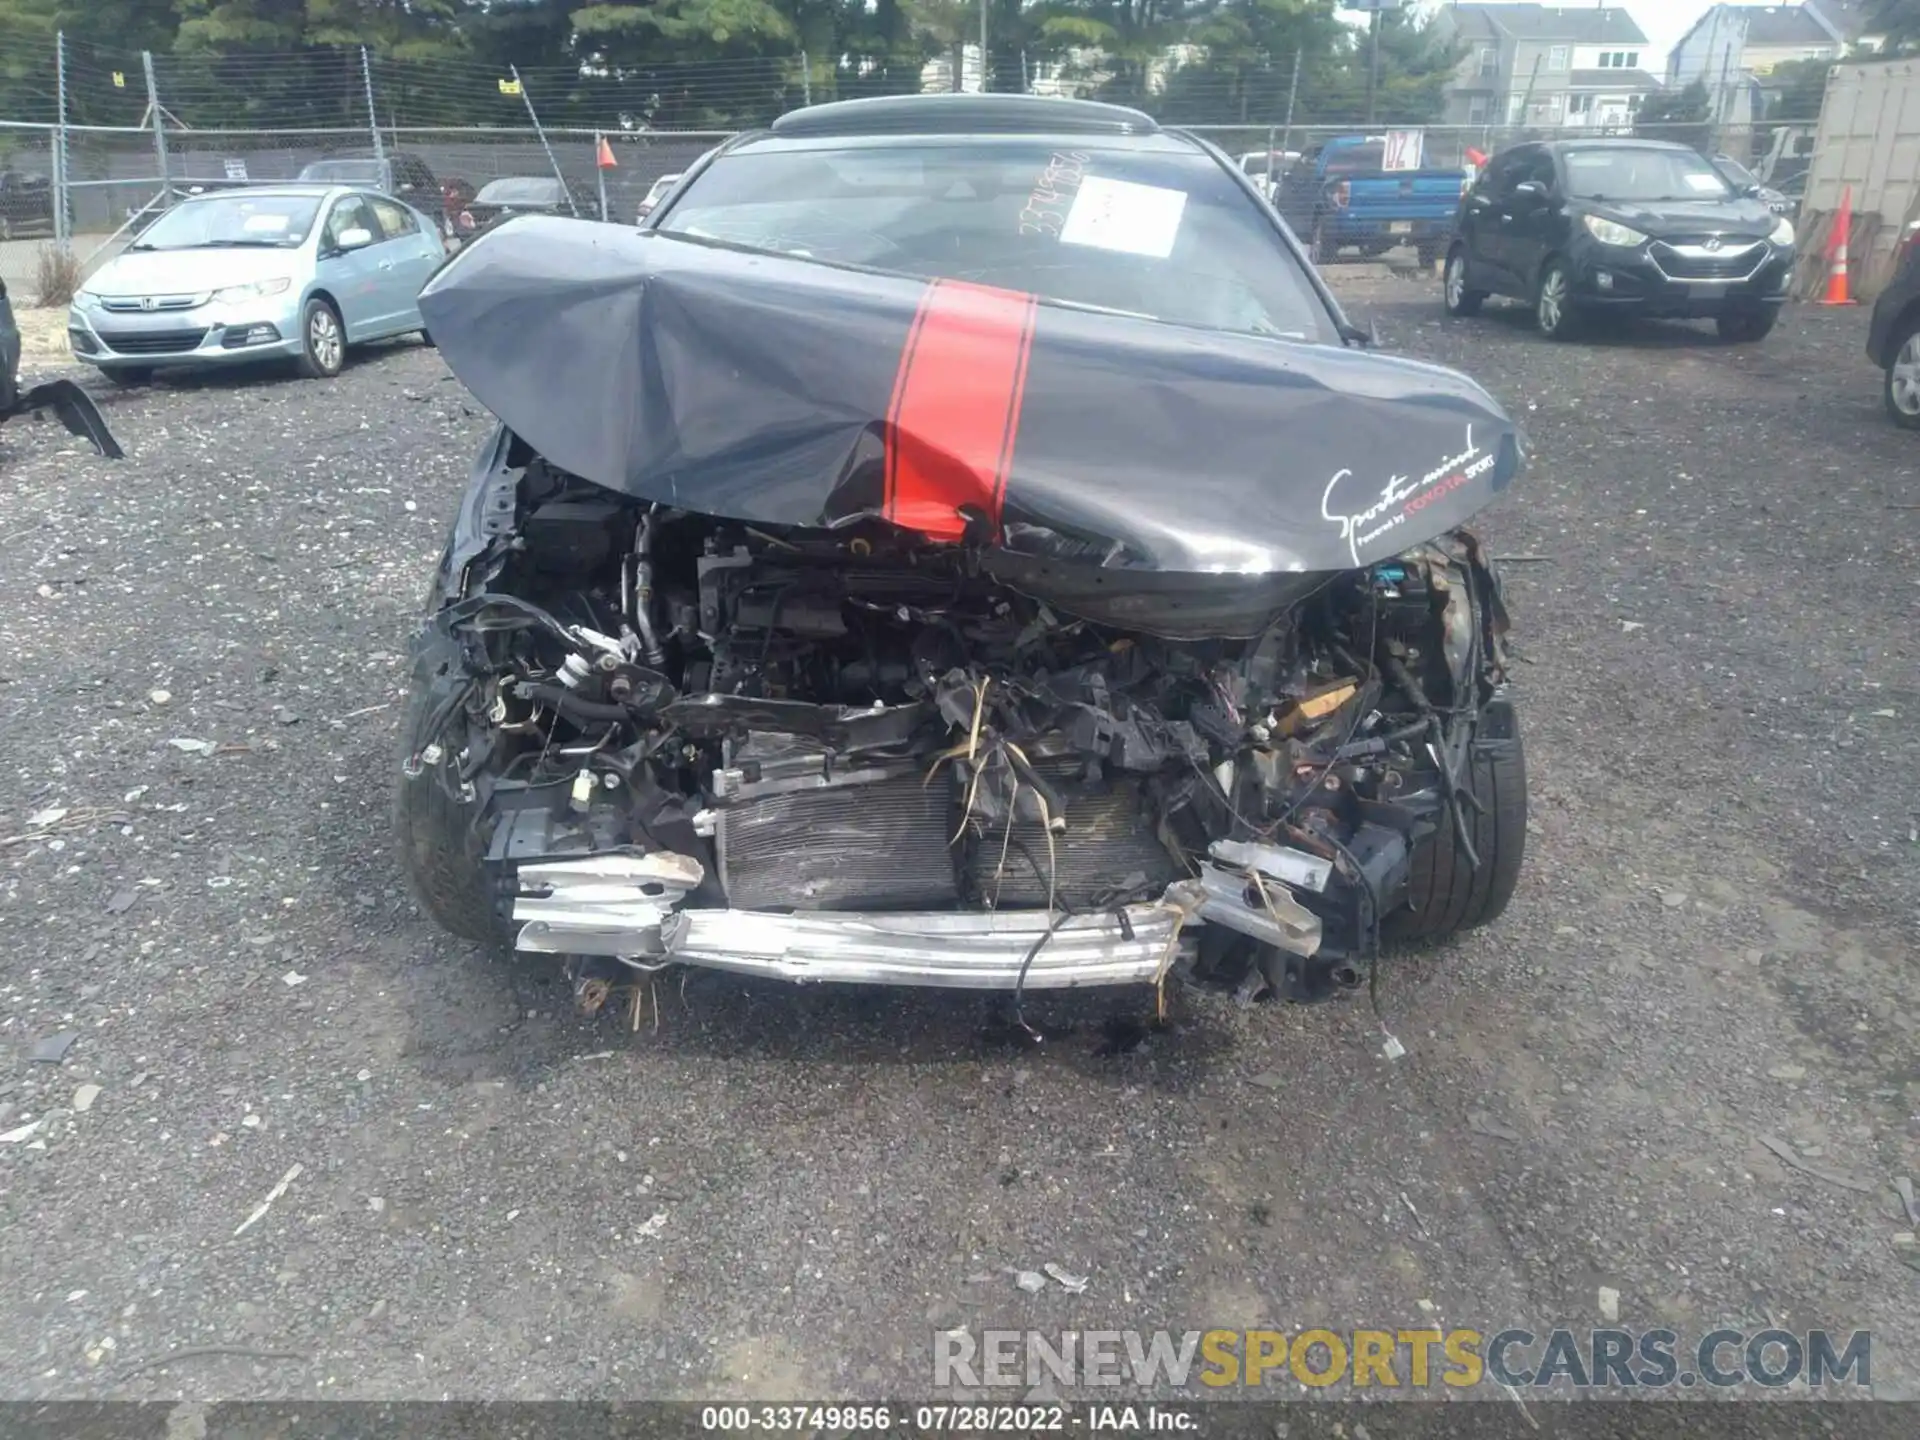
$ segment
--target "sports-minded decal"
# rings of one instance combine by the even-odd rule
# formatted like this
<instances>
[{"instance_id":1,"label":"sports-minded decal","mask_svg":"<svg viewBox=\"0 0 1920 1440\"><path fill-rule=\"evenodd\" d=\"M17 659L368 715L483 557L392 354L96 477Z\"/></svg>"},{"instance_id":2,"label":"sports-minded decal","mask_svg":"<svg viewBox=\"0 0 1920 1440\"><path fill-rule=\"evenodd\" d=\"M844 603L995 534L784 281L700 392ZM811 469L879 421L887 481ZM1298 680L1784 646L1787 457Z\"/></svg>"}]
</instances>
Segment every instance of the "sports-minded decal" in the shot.
<instances>
[{"instance_id":1,"label":"sports-minded decal","mask_svg":"<svg viewBox=\"0 0 1920 1440\"><path fill-rule=\"evenodd\" d=\"M1362 550L1389 534L1413 516L1494 467L1498 456L1475 445L1471 424L1466 428L1466 448L1413 480L1404 475L1393 475L1384 485L1364 496L1370 503L1354 511L1344 508L1353 496L1353 472L1345 468L1334 475L1322 493L1321 516L1339 528L1354 566L1360 565ZM1345 488L1349 501L1340 501L1337 494Z\"/></svg>"}]
</instances>

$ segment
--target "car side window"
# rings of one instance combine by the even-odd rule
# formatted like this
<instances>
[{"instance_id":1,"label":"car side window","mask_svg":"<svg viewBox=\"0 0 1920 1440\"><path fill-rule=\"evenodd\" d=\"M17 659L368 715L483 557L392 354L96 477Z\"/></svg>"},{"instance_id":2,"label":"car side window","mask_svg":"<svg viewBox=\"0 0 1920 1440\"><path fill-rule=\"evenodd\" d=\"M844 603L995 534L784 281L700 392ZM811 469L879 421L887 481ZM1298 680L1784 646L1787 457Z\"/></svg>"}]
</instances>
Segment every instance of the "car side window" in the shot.
<instances>
[{"instance_id":1,"label":"car side window","mask_svg":"<svg viewBox=\"0 0 1920 1440\"><path fill-rule=\"evenodd\" d=\"M379 220L385 238L389 240L403 238L417 232L419 227L411 211L394 201L375 196L370 203Z\"/></svg>"},{"instance_id":2,"label":"car side window","mask_svg":"<svg viewBox=\"0 0 1920 1440\"><path fill-rule=\"evenodd\" d=\"M355 195L346 197L336 202L329 216L323 235L323 249L339 249L341 235L355 229L365 229L378 240L381 230L365 197Z\"/></svg>"},{"instance_id":3,"label":"car side window","mask_svg":"<svg viewBox=\"0 0 1920 1440\"><path fill-rule=\"evenodd\" d=\"M1498 200L1510 194L1525 157L1522 153L1510 151L1504 154L1495 156L1490 162L1478 185L1480 192L1489 199Z\"/></svg>"},{"instance_id":4,"label":"car side window","mask_svg":"<svg viewBox=\"0 0 1920 1440\"><path fill-rule=\"evenodd\" d=\"M1533 152L1527 156L1521 173L1516 182L1531 182L1540 185L1547 195L1552 195L1557 190L1557 181L1553 159L1550 153L1543 150Z\"/></svg>"}]
</instances>

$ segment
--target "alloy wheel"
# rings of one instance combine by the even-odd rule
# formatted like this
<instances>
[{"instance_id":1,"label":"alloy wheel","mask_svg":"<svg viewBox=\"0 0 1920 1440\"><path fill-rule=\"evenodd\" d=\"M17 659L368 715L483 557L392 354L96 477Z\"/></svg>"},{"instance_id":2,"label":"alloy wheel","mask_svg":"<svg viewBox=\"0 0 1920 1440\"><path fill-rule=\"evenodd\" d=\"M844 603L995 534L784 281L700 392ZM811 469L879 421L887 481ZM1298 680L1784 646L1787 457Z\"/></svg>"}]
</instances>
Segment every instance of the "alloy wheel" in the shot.
<instances>
[{"instance_id":1,"label":"alloy wheel","mask_svg":"<svg viewBox=\"0 0 1920 1440\"><path fill-rule=\"evenodd\" d=\"M309 342L316 362L323 370L331 372L339 368L342 357L342 345L338 323L330 309L321 306L314 309L309 321Z\"/></svg>"},{"instance_id":2,"label":"alloy wheel","mask_svg":"<svg viewBox=\"0 0 1920 1440\"><path fill-rule=\"evenodd\" d=\"M1920 419L1920 332L1908 338L1899 351L1891 370L1888 394L1896 408L1904 415Z\"/></svg>"},{"instance_id":3,"label":"alloy wheel","mask_svg":"<svg viewBox=\"0 0 1920 1440\"><path fill-rule=\"evenodd\" d=\"M1567 281L1564 272L1556 268L1549 271L1542 282L1539 300L1538 314L1540 329L1549 336L1555 334L1562 328L1567 301Z\"/></svg>"},{"instance_id":4,"label":"alloy wheel","mask_svg":"<svg viewBox=\"0 0 1920 1440\"><path fill-rule=\"evenodd\" d=\"M1464 256L1456 252L1448 261L1445 279L1445 293L1448 306L1456 310L1460 308L1465 290L1465 267Z\"/></svg>"}]
</instances>

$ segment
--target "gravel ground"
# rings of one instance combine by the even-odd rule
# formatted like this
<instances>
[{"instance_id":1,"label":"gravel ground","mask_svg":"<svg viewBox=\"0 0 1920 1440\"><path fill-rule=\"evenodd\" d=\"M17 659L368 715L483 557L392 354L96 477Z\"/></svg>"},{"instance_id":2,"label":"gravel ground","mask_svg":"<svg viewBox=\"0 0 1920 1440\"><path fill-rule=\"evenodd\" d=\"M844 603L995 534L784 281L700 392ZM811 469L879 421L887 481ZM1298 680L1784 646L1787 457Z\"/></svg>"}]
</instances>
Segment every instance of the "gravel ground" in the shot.
<instances>
[{"instance_id":1,"label":"gravel ground","mask_svg":"<svg viewBox=\"0 0 1920 1440\"><path fill-rule=\"evenodd\" d=\"M549 970L492 961L427 924L395 874L386 820L401 657L443 529L488 422L430 350L403 343L363 355L337 383L210 379L115 396L109 414L131 458L103 463L47 425L0 429L0 706L7 740L0 816L0 1393L10 1396L764 1397L926 1394L935 1326L1038 1328L1602 1323L1606 1287L1625 1325L1874 1328L1880 1393L1915 1391L1920 1275L1902 1265L1892 1175L1920 1173L1920 788L1920 637L1911 620L1920 528L1913 441L1884 423L1857 312L1802 311L1761 347L1724 348L1703 327L1653 326L1566 348L1535 339L1516 310L1443 322L1431 281L1340 279L1393 347L1469 370L1495 390L1531 432L1534 466L1486 526L1497 552L1546 558L1509 567L1535 795L1529 866L1506 920L1449 950L1392 961L1379 1000L1297 1011L1182 994L1170 1029L1137 1044L1138 995L1044 1002L1060 1033L1039 1049L1013 1046L963 997L792 991L706 975L663 990L657 1029L579 1017ZM1007 1272L1052 1260L1091 1279L1085 1294L1020 1292ZM1865 1181L1858 1191L1783 1164L1760 1136L1783 1139L1813 1168ZM243 1346L291 1357L208 1353L127 1375L180 1347ZM29 1059L35 1041L77 1033L59 1065ZM1383 1056L1383 1022L1409 1053Z\"/></svg>"}]
</instances>

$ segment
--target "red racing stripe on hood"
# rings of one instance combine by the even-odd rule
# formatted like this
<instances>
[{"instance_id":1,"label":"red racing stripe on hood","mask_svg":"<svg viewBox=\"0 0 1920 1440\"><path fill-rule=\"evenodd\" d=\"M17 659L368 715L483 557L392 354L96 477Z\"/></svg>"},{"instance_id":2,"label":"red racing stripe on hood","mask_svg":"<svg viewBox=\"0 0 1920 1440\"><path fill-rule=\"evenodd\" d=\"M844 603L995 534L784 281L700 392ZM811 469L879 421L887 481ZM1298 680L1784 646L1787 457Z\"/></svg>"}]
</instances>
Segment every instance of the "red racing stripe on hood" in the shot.
<instances>
[{"instance_id":1,"label":"red racing stripe on hood","mask_svg":"<svg viewBox=\"0 0 1920 1440\"><path fill-rule=\"evenodd\" d=\"M895 523L937 539L958 541L966 528L960 509L971 505L990 517L997 532L1017 435L1038 303L1033 295L941 279L928 286L903 348L888 418L884 515Z\"/></svg>"}]
</instances>

